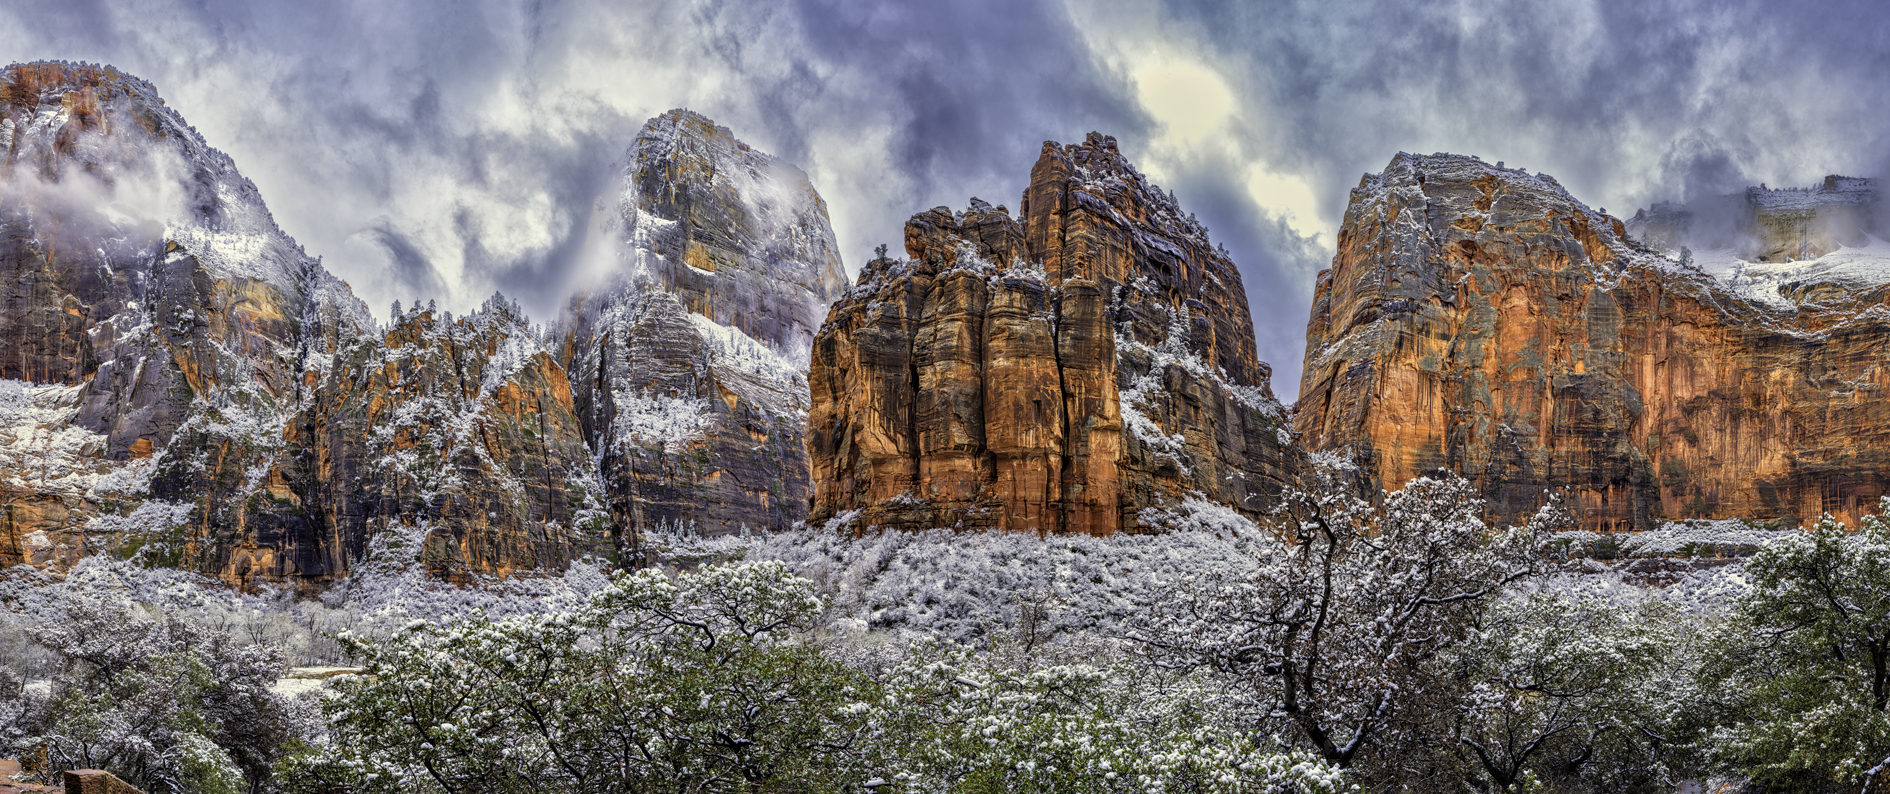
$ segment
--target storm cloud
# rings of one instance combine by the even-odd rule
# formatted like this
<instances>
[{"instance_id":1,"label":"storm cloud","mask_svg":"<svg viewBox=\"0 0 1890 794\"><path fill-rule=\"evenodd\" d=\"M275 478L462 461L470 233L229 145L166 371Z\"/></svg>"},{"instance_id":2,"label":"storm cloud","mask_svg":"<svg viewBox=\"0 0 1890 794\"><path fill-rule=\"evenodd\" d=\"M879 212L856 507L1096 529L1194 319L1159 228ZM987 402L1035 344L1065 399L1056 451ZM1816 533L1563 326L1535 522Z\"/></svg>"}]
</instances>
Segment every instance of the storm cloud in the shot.
<instances>
[{"instance_id":1,"label":"storm cloud","mask_svg":"<svg viewBox=\"0 0 1890 794\"><path fill-rule=\"evenodd\" d=\"M1529 4L1179 0L1167 4L998 0L940 3L708 0L619 4L589 0L352 1L97 0L0 6L0 54L9 60L60 59L109 63L152 81L167 100L257 183L281 225L382 313L391 300L436 299L447 308L471 307L501 288L543 318L565 297L594 202L615 183L613 165L645 119L677 106L700 110L750 143L805 168L829 203L844 256L855 267L877 243L897 244L907 215L938 204L960 207L973 195L1015 207L1041 143L1102 131L1206 223L1242 267L1261 350L1284 400L1297 393L1304 325L1316 272L1328 263L1349 188L1400 151L1457 151L1553 174L1581 199L1623 215L1654 201L1710 195L1749 183L1807 186L1828 173L1877 175L1889 159L1890 16L1870 3L1553 0Z\"/></svg>"}]
</instances>

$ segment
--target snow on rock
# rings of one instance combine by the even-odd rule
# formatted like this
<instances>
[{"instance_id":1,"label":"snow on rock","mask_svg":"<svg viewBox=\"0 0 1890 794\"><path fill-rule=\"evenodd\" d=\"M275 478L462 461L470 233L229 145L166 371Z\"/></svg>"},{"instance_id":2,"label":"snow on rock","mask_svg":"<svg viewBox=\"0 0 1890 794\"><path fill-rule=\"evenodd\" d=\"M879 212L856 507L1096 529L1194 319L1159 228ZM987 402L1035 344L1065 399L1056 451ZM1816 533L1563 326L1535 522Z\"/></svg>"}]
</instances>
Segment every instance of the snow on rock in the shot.
<instances>
[{"instance_id":1,"label":"snow on rock","mask_svg":"<svg viewBox=\"0 0 1890 794\"><path fill-rule=\"evenodd\" d=\"M1829 291L1818 289L1824 287L1851 292L1866 291L1890 285L1890 243L1873 235L1866 235L1861 246L1844 246L1811 260L1762 262L1746 261L1736 249L1712 249L1691 252L1693 264L1716 280L1727 291L1744 299L1776 311L1791 312L1828 295Z\"/></svg>"},{"instance_id":2,"label":"snow on rock","mask_svg":"<svg viewBox=\"0 0 1890 794\"><path fill-rule=\"evenodd\" d=\"M869 532L857 538L845 527L711 538L684 531L656 532L648 541L668 561L683 564L732 559L785 561L796 573L820 583L834 609L829 617L916 639L936 634L963 641L1014 628L1026 608L1044 609L1053 633L1108 631L1120 625L1164 585L1213 572L1252 570L1255 534L1206 531L1184 521L1175 531L1151 535L1038 535L1003 531L963 532L949 530Z\"/></svg>"},{"instance_id":3,"label":"snow on rock","mask_svg":"<svg viewBox=\"0 0 1890 794\"><path fill-rule=\"evenodd\" d=\"M846 278L823 200L802 171L737 140L731 131L694 112L678 109L649 120L626 153L598 235L607 242L602 268L558 322L566 344L560 361L571 374L575 403L600 467L612 510L638 530L659 524L686 523L732 533L744 524L781 529L805 516L809 484L804 447L808 398L806 378L809 345L830 300L845 289Z\"/></svg>"}]
</instances>

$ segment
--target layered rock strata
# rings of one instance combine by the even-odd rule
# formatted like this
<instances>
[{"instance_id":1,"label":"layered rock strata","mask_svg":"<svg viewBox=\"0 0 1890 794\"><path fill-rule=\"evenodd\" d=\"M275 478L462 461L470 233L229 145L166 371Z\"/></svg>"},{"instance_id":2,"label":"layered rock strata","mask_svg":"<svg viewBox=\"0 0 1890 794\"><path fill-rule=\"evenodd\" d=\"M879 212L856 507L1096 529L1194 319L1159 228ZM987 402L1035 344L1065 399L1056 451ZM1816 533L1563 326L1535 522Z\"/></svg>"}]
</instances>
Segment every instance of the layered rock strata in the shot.
<instances>
[{"instance_id":1,"label":"layered rock strata","mask_svg":"<svg viewBox=\"0 0 1890 794\"><path fill-rule=\"evenodd\" d=\"M1800 522L1828 512L1850 520L1874 507L1890 475L1890 416L1881 397L1890 376L1879 364L1890 351L1890 315L1881 307L1890 293L1879 280L1837 278L1849 270L1804 268L1791 278L1761 279L1741 264L1724 273L1706 270L1632 239L1624 223L1580 204L1552 179L1455 155L1398 155L1381 174L1367 175L1352 193L1332 267L1320 275L1309 321L1305 372L1294 421L1309 449L1347 454L1387 488L1439 469L1459 472L1479 483L1496 519L1517 520L1538 508L1550 490L1564 490L1587 528L1646 529L1665 519L1740 517ZM1811 233L1832 224L1778 222L1749 256L1812 254L1827 245Z\"/></svg>"},{"instance_id":2,"label":"layered rock strata","mask_svg":"<svg viewBox=\"0 0 1890 794\"><path fill-rule=\"evenodd\" d=\"M1142 511L1198 494L1250 512L1264 509L1297 464L1282 410L1268 388L1269 369L1256 358L1252 327L1238 271L1201 226L1122 158L1114 139L1093 133L1079 145L1046 143L1023 198L1021 219L975 198L963 213L939 208L913 216L905 229L906 260L876 259L833 307L815 340L810 370L809 450L814 472L813 519L858 518L858 526L1000 528L1024 531L1104 534L1141 529Z\"/></svg>"},{"instance_id":3,"label":"layered rock strata","mask_svg":"<svg viewBox=\"0 0 1890 794\"><path fill-rule=\"evenodd\" d=\"M228 501L242 502L248 477L232 488L191 483L187 473L226 465L248 472L264 458L242 440L253 417L266 416L279 435L281 417L296 400L309 360L333 353L338 341L359 333L367 313L343 286L276 228L254 187L160 100L150 85L107 67L41 63L8 67L0 79L0 167L5 193L0 198L0 268L9 286L0 313L0 378L6 379L8 428L1 438L7 510L0 534L0 563L72 556L104 541L87 538L85 527L151 500L209 512ZM165 533L182 532L183 521L165 521Z\"/></svg>"},{"instance_id":4,"label":"layered rock strata","mask_svg":"<svg viewBox=\"0 0 1890 794\"><path fill-rule=\"evenodd\" d=\"M562 322L561 360L573 376L576 412L601 466L611 510L627 544L643 531L678 528L705 533L785 529L806 516L810 483L805 446L808 350L829 301L845 288L846 278L823 200L800 170L748 146L701 115L679 109L650 120L626 155L615 205L604 207L600 233L611 247L602 283L577 295Z\"/></svg>"},{"instance_id":5,"label":"layered rock strata","mask_svg":"<svg viewBox=\"0 0 1890 794\"><path fill-rule=\"evenodd\" d=\"M375 534L394 524L427 527L418 557L429 572L453 582L523 570L560 570L588 553L608 553L609 519L600 482L574 410L568 377L514 304L497 295L477 311L459 319L415 307L395 317L386 332L346 344L283 431L284 451L265 488L272 526L245 532L240 514L206 524L231 528L218 545L238 548L235 573L273 578L345 574Z\"/></svg>"}]
</instances>

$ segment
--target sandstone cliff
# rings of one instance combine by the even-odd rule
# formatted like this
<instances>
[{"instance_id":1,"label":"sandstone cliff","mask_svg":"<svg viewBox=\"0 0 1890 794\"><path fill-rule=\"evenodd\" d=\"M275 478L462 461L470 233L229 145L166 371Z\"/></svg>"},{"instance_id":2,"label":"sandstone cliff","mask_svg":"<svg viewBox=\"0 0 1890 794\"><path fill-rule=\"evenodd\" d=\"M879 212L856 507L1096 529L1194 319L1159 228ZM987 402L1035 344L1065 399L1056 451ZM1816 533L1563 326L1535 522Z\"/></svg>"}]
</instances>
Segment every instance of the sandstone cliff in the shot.
<instances>
[{"instance_id":1,"label":"sandstone cliff","mask_svg":"<svg viewBox=\"0 0 1890 794\"><path fill-rule=\"evenodd\" d=\"M133 509L147 500L206 508L241 496L226 489L185 487L181 473L225 466L248 471L267 457L249 442L256 419L279 430L310 361L328 353L368 321L360 302L277 229L253 186L160 100L150 85L107 67L44 63L8 67L0 81L0 175L6 179L0 202L0 265L9 293L0 312L0 377L8 380L10 427L4 437L5 523L0 529L0 563L75 554L100 541L85 536L94 519ZM58 460L66 476L32 471L42 460Z\"/></svg>"},{"instance_id":2,"label":"sandstone cliff","mask_svg":"<svg viewBox=\"0 0 1890 794\"><path fill-rule=\"evenodd\" d=\"M1308 330L1305 372L1294 420L1309 449L1350 455L1387 487L1440 468L1460 472L1480 484L1498 519L1515 520L1536 509L1550 489L1566 490L1589 529L1643 529L1664 518L1745 517L1802 521L1827 511L1852 520L1875 505L1890 472L1890 416L1881 397L1890 375L1879 363L1890 350L1886 279L1871 275L1887 251L1856 230L1819 241L1829 213L1769 210L1762 195L1753 217L1770 222L1746 228L1748 263L1729 252L1704 263L1669 257L1631 238L1625 224L1578 203L1551 178L1454 155L1398 155L1382 173L1365 177L1351 195L1332 268L1320 275ZM1756 258L1813 255L1822 249L1837 259L1824 263L1759 264ZM1831 249L1847 239L1871 247Z\"/></svg>"},{"instance_id":3,"label":"sandstone cliff","mask_svg":"<svg viewBox=\"0 0 1890 794\"><path fill-rule=\"evenodd\" d=\"M679 527L707 533L786 528L805 516L810 485L804 441L807 406L806 361L813 334L846 279L823 201L800 170L748 146L701 115L677 109L649 121L626 154L615 206L606 208L603 235L611 242L610 265L602 283L577 295L562 322L560 359L573 376L576 412L600 464L615 524L632 532Z\"/></svg>"},{"instance_id":4,"label":"sandstone cliff","mask_svg":"<svg viewBox=\"0 0 1890 794\"><path fill-rule=\"evenodd\" d=\"M51 63L9 67L0 81L0 270L9 286L0 314L0 469L0 563L56 564L99 551L144 555L148 562L180 565L240 583L263 580L319 583L344 574L371 534L391 522L429 527L425 559L439 574L458 577L564 565L605 538L597 485L562 370L526 329L515 308L501 303L456 323L421 312L398 318L384 334L352 293L277 228L253 185L158 98L150 85L106 67Z\"/></svg>"},{"instance_id":5,"label":"sandstone cliff","mask_svg":"<svg viewBox=\"0 0 1890 794\"><path fill-rule=\"evenodd\" d=\"M1026 531L1106 534L1140 528L1142 511L1198 493L1250 512L1264 509L1298 462L1281 408L1270 392L1267 367L1256 358L1252 326L1237 269L1200 226L1121 157L1114 139L1093 133L1079 145L1046 143L1023 198L1021 219L977 199L961 214L942 207L912 217L905 230L906 260L876 259L833 307L815 340L810 370L809 448L815 479L812 521L860 510L861 526L1001 528Z\"/></svg>"},{"instance_id":6,"label":"sandstone cliff","mask_svg":"<svg viewBox=\"0 0 1890 794\"><path fill-rule=\"evenodd\" d=\"M518 307L497 295L478 311L458 319L414 308L395 318L385 334L358 339L343 348L284 429L284 450L260 501L252 497L253 530L236 514L207 524L226 527L229 539L214 545L237 548L230 565L268 578L341 575L374 534L395 523L428 528L419 557L430 572L451 580L537 569L560 570L587 553L608 553L609 522L595 468L577 421L566 374L530 328Z\"/></svg>"}]
</instances>

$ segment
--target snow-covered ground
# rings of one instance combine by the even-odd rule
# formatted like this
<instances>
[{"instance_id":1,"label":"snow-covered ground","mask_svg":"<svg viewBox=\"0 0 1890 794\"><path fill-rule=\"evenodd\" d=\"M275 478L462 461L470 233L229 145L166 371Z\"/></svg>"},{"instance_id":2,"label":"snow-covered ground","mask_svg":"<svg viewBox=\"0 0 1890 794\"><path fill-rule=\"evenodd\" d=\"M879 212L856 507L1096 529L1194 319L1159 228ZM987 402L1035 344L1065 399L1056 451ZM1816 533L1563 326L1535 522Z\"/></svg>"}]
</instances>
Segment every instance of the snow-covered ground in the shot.
<instances>
[{"instance_id":1,"label":"snow-covered ground","mask_svg":"<svg viewBox=\"0 0 1890 794\"><path fill-rule=\"evenodd\" d=\"M1854 290L1872 288L1890 283L1890 242L1866 234L1865 244L1860 246L1843 246L1816 259L1784 262L1752 262L1741 259L1734 249L1717 249L1692 252L1694 265L1717 280L1726 289L1748 300L1780 310L1789 311L1795 309L1797 304L1780 291L1815 284L1827 284Z\"/></svg>"},{"instance_id":2,"label":"snow-covered ground","mask_svg":"<svg viewBox=\"0 0 1890 794\"><path fill-rule=\"evenodd\" d=\"M291 668L286 676L277 680L268 690L282 697L294 698L309 692L331 693L330 684L341 677L358 674L362 668L331 666Z\"/></svg>"}]
</instances>

